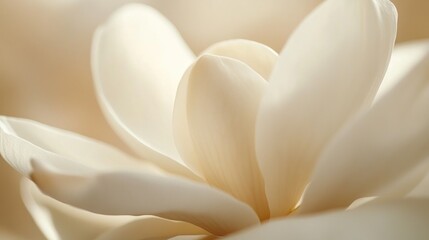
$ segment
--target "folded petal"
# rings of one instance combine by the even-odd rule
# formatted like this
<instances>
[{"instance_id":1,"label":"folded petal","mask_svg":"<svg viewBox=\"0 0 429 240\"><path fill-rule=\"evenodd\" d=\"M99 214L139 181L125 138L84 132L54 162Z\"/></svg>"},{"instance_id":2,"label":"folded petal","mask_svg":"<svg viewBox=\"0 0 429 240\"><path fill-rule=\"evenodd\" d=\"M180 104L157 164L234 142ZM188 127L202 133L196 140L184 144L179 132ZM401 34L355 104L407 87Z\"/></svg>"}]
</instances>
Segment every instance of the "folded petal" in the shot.
<instances>
[{"instance_id":1,"label":"folded petal","mask_svg":"<svg viewBox=\"0 0 429 240\"><path fill-rule=\"evenodd\" d=\"M34 222L31 216L23 204L20 192L20 183L22 176L17 172L0 156L0 190L1 194L0 203L0 239L19 239L18 236L24 239L28 239L41 240L45 238ZM3 229L9 232L18 235L14 238L2 238L1 234Z\"/></svg>"},{"instance_id":2,"label":"folded petal","mask_svg":"<svg viewBox=\"0 0 429 240\"><path fill-rule=\"evenodd\" d=\"M93 75L100 103L111 124L121 137L138 153L144 157L159 158L170 158L181 162L174 144L171 125L174 101L177 87L182 75L186 69L194 60L194 56L185 43L178 32L170 22L155 10L147 6L135 4L131 4L121 8L110 17L106 24L98 29L95 35L93 43L92 62Z\"/></svg>"},{"instance_id":3,"label":"folded petal","mask_svg":"<svg viewBox=\"0 0 429 240\"><path fill-rule=\"evenodd\" d=\"M221 189L252 206L263 220L269 217L269 212L265 195L263 181L258 165L254 148L254 134L256 115L260 99L267 83L262 77L245 64L239 61L229 58L211 55L203 55L188 71L180 85L176 102L174 127L177 145L183 157L187 161L206 179L208 183Z\"/></svg>"},{"instance_id":4,"label":"folded petal","mask_svg":"<svg viewBox=\"0 0 429 240\"><path fill-rule=\"evenodd\" d=\"M419 184L412 189L412 191L406 196L415 197L429 197L429 168L424 177L419 183ZM426 161L429 161L429 156L428 156Z\"/></svg>"},{"instance_id":5,"label":"folded petal","mask_svg":"<svg viewBox=\"0 0 429 240\"><path fill-rule=\"evenodd\" d=\"M428 169L429 141L429 47L425 50L426 55L394 88L378 101L374 105L370 110L363 112L353 121L334 139L321 156L299 211L306 212L317 211L339 207L345 207L358 198L372 196L388 197L395 196L401 196L412 190L421 180Z\"/></svg>"},{"instance_id":6,"label":"folded petal","mask_svg":"<svg viewBox=\"0 0 429 240\"><path fill-rule=\"evenodd\" d=\"M267 194L272 216L286 215L295 208L307 184L317 158L325 145L358 109L369 106L382 79L389 60L396 33L396 10L389 0L326 0L314 12L307 17L291 37L280 55L278 63L272 73L269 86L261 104L257 123L256 140L257 154L265 181Z\"/></svg>"},{"instance_id":7,"label":"folded petal","mask_svg":"<svg viewBox=\"0 0 429 240\"><path fill-rule=\"evenodd\" d=\"M96 238L95 240L119 240L124 239L131 240L154 239L165 239L173 237L185 235L191 237L191 236L201 238L201 234L207 234L207 232L193 225L188 223L168 220L151 216L146 216L130 222L105 233Z\"/></svg>"},{"instance_id":8,"label":"folded petal","mask_svg":"<svg viewBox=\"0 0 429 240\"><path fill-rule=\"evenodd\" d=\"M169 219L188 222L196 225L216 235L223 235L259 223L258 217L250 207L227 194L204 184L169 175L158 174L148 171L121 171L106 173L72 175L58 174L35 162L34 166L35 170L32 174L32 178L43 192L58 200L76 207L102 214L115 215L153 215Z\"/></svg>"},{"instance_id":9,"label":"folded petal","mask_svg":"<svg viewBox=\"0 0 429 240\"><path fill-rule=\"evenodd\" d=\"M88 170L107 171L122 169L152 169L156 170L156 165L168 172L189 178L199 180L199 178L192 173L186 168L179 164L173 161L162 162L158 161L152 165L150 158L145 161L139 161L106 144L69 132L51 127L32 121L21 119L5 117L0 117L0 152L4 159L19 172L26 176L32 172L31 161L36 159L49 165L58 171L72 173Z\"/></svg>"},{"instance_id":10,"label":"folded petal","mask_svg":"<svg viewBox=\"0 0 429 240\"><path fill-rule=\"evenodd\" d=\"M173 221L151 216L136 217L132 216L116 216L102 215L75 208L55 200L45 195L29 180L22 181L22 195L27 208L40 228L44 233L47 239L53 240L57 239L66 240L68 239L73 240L77 239L82 240L106 240L121 239L136 240L154 238L164 238L187 234L208 234L205 231L188 223Z\"/></svg>"},{"instance_id":11,"label":"folded petal","mask_svg":"<svg viewBox=\"0 0 429 240\"><path fill-rule=\"evenodd\" d=\"M311 240L315 239L330 240L357 239L374 240L386 239L393 240L411 239L416 240L426 240L429 235L429 229L426 224L429 220L429 201L426 199L412 199L380 204L369 204L353 210L347 211L336 211L318 215L286 218L270 222L265 224L224 239L228 240L243 239L253 240L254 239L266 239L275 240L288 239Z\"/></svg>"},{"instance_id":12,"label":"folded petal","mask_svg":"<svg viewBox=\"0 0 429 240\"><path fill-rule=\"evenodd\" d=\"M395 46L386 74L381 84L376 96L375 101L377 101L380 99L387 93L402 79L414 69L414 67L424 59L427 53L427 49L429 48L429 40L423 40L421 41L417 41L399 44Z\"/></svg>"},{"instance_id":13,"label":"folded petal","mask_svg":"<svg viewBox=\"0 0 429 240\"><path fill-rule=\"evenodd\" d=\"M221 56L228 57L241 61L246 64L259 74L265 79L268 80L273 68L276 63L278 59L278 54L273 50L267 46L253 41L240 39L236 39L234 40L229 40L217 43L209 47L203 54L209 54Z\"/></svg>"},{"instance_id":14,"label":"folded petal","mask_svg":"<svg viewBox=\"0 0 429 240\"><path fill-rule=\"evenodd\" d=\"M29 180L27 179L22 181L21 190L24 202L28 210L36 223L44 234L47 239L54 240L73 240L77 239L84 240L93 240L102 233L112 228L115 228L128 222L136 217L116 216L109 216L96 214L72 207L57 201L41 193L34 184Z\"/></svg>"}]
</instances>

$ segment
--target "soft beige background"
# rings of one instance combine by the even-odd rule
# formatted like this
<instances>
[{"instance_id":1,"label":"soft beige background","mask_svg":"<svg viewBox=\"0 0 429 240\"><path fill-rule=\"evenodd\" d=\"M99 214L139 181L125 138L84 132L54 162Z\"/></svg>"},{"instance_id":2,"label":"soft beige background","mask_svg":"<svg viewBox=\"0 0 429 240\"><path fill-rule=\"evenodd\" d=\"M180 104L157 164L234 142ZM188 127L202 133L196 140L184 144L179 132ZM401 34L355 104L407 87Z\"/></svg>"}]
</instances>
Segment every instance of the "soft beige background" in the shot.
<instances>
[{"instance_id":1,"label":"soft beige background","mask_svg":"<svg viewBox=\"0 0 429 240\"><path fill-rule=\"evenodd\" d=\"M119 147L125 148L108 127L99 110L93 92L89 62L89 55L92 31L106 18L111 11L128 0L24 0L20 1L0 0L0 114L29 118L106 141ZM212 43L223 39L234 38L248 38L267 44L277 50L281 48L291 30L320 0L206 0L178 0L174 1L148 0L146 2L159 9L173 21L196 52L200 51ZM22 239L43 239L39 231L32 225L30 217L26 214L19 197L19 176L6 164L0 159L0 239L2 230L17 231ZM429 37L429 0L394 0L399 12L399 27L398 42Z\"/></svg>"}]
</instances>

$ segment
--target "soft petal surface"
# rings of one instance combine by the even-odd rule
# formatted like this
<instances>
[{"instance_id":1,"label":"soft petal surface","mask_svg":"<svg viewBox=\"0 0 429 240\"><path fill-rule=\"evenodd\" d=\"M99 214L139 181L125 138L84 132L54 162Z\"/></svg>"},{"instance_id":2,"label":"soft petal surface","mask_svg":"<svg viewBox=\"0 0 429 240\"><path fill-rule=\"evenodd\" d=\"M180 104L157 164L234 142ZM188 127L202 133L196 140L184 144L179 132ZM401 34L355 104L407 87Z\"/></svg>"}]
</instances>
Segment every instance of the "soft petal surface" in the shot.
<instances>
[{"instance_id":1,"label":"soft petal surface","mask_svg":"<svg viewBox=\"0 0 429 240\"><path fill-rule=\"evenodd\" d=\"M276 52L267 46L253 41L241 39L236 39L234 40L229 40L217 43L209 47L203 54L210 54L227 57L233 58L247 64L248 65L265 79L268 80L273 68L278 60L278 56Z\"/></svg>"},{"instance_id":2,"label":"soft petal surface","mask_svg":"<svg viewBox=\"0 0 429 240\"><path fill-rule=\"evenodd\" d=\"M413 197L429 197L429 171L427 171L424 178L420 181L418 185L408 194L408 196ZM429 161L429 156L428 156L426 161Z\"/></svg>"},{"instance_id":3,"label":"soft petal surface","mask_svg":"<svg viewBox=\"0 0 429 240\"><path fill-rule=\"evenodd\" d=\"M3 238L14 240L19 238L24 239L31 238L35 240L41 240L45 238L26 209L21 197L20 188L20 181L22 176L13 168L0 156L0 189L1 193L0 204L0 234L3 228L7 230L7 231L16 235L16 238Z\"/></svg>"},{"instance_id":4,"label":"soft petal surface","mask_svg":"<svg viewBox=\"0 0 429 240\"><path fill-rule=\"evenodd\" d=\"M278 63L272 73L269 86L261 103L257 124L256 139L257 154L265 180L266 190L272 215L277 216L287 214L294 209L307 184L317 158L325 145L332 137L357 110L370 104L382 79L389 60L396 33L396 10L389 0L327 0L308 16L291 37L280 55Z\"/></svg>"},{"instance_id":5,"label":"soft petal surface","mask_svg":"<svg viewBox=\"0 0 429 240\"><path fill-rule=\"evenodd\" d=\"M107 232L99 236L94 240L121 240L125 239L128 240L161 239L165 239L177 236L185 235L191 237L197 237L197 239L202 238L201 235L203 234L207 234L207 232L188 223L168 220L151 216L146 217L142 217L137 220L132 221L124 225Z\"/></svg>"},{"instance_id":6,"label":"soft petal surface","mask_svg":"<svg viewBox=\"0 0 429 240\"><path fill-rule=\"evenodd\" d=\"M107 173L71 175L57 174L36 161L34 165L35 170L32 174L32 178L43 192L61 201L74 206L97 213L112 215L154 215L168 219L188 222L201 227L216 235L223 235L259 223L258 217L250 207L225 193L207 185L168 175L159 174L149 171L120 171Z\"/></svg>"},{"instance_id":7,"label":"soft petal surface","mask_svg":"<svg viewBox=\"0 0 429 240\"><path fill-rule=\"evenodd\" d=\"M173 221L151 216L136 217L128 216L113 216L97 214L78 209L57 201L41 193L34 183L29 180L22 181L22 194L27 208L48 240L95 240L117 240L121 239L134 240L161 238L187 234L203 234L207 232L188 223Z\"/></svg>"},{"instance_id":8,"label":"soft petal surface","mask_svg":"<svg viewBox=\"0 0 429 240\"><path fill-rule=\"evenodd\" d=\"M358 198L372 196L400 196L410 191L417 185L428 169L429 141L429 48L425 49L426 54L425 58L415 65L393 90L388 93L369 110L365 111L347 126L326 149L319 161L300 208L302 212L318 211L338 207L345 207Z\"/></svg>"},{"instance_id":9,"label":"soft petal surface","mask_svg":"<svg viewBox=\"0 0 429 240\"><path fill-rule=\"evenodd\" d=\"M28 175L31 171L31 161L38 159L60 171L65 172L81 171L83 169L91 169L99 171L109 171L121 169L155 169L155 164L166 171L192 179L199 180L199 178L192 173L186 168L179 164L173 161L168 161L164 162L156 161L153 165L149 162L153 159L149 159L145 162L139 161L106 144L69 132L44 125L33 121L21 119L5 117L0 117L0 153L8 163L23 175ZM76 164L80 166L76 168Z\"/></svg>"},{"instance_id":10,"label":"soft petal surface","mask_svg":"<svg viewBox=\"0 0 429 240\"><path fill-rule=\"evenodd\" d=\"M267 83L262 77L245 64L239 61L229 58L211 55L203 55L186 74L180 85L176 102L174 127L176 132L176 141L184 159L189 162L201 173L208 183L221 189L252 206L263 220L269 217L269 212L265 195L263 181L258 165L254 148L254 132L256 115L260 99Z\"/></svg>"},{"instance_id":11,"label":"soft petal surface","mask_svg":"<svg viewBox=\"0 0 429 240\"><path fill-rule=\"evenodd\" d=\"M155 10L145 5L131 4L118 9L104 26L100 27L95 34L93 46L92 61L93 74L100 103L107 117L114 128L133 149L144 157L159 158L170 158L180 161L177 151L174 145L171 122L172 122L173 107L177 86L185 70L194 61L194 56L172 24Z\"/></svg>"},{"instance_id":12,"label":"soft petal surface","mask_svg":"<svg viewBox=\"0 0 429 240\"><path fill-rule=\"evenodd\" d=\"M413 70L415 66L421 62L426 56L428 51L429 45L429 40L420 40L422 41L417 41L399 44L395 46L386 74L383 80L377 93L375 101L377 101L383 97L387 93L397 84Z\"/></svg>"},{"instance_id":13,"label":"soft petal surface","mask_svg":"<svg viewBox=\"0 0 429 240\"><path fill-rule=\"evenodd\" d=\"M22 196L26 206L36 223L43 232L46 238L50 240L73 240L77 239L84 240L93 240L102 233L110 229L126 223L133 219L135 217L111 216L99 215L69 206L53 199L41 193L37 188L34 183L27 179L22 181Z\"/></svg>"},{"instance_id":14,"label":"soft petal surface","mask_svg":"<svg viewBox=\"0 0 429 240\"><path fill-rule=\"evenodd\" d=\"M269 222L259 227L254 228L223 239L233 240L238 239L254 240L261 239L280 240L285 238L297 240L341 240L345 239L352 240L378 240L382 239L397 240L409 239L418 240L426 240L429 235L429 229L426 224L429 220L429 201L426 199L412 199L380 204L371 204L349 211L336 211L313 216L295 217L287 218L275 221Z\"/></svg>"}]
</instances>

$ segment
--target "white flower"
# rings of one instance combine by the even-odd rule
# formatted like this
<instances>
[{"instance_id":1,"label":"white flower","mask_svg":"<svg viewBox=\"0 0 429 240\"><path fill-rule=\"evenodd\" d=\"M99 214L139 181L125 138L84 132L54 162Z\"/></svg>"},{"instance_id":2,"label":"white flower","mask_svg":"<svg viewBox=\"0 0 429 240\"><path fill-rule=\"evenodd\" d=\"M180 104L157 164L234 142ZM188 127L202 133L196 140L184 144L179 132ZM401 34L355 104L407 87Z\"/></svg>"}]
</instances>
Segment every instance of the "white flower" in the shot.
<instances>
[{"instance_id":1,"label":"white flower","mask_svg":"<svg viewBox=\"0 0 429 240\"><path fill-rule=\"evenodd\" d=\"M291 37L280 55L262 44L245 40L232 40L215 44L196 58L171 24L152 8L140 5L128 5L117 11L95 34L92 57L94 78L100 102L112 126L144 161L140 161L104 144L67 132L26 120L2 117L0 121L0 151L7 162L35 183L23 181L23 192L27 207L48 239L161 239L184 235L227 235L238 232L229 239L343 239L352 236L358 239L425 239L429 231L424 223L429 219L429 199L404 199L427 173L429 152L429 87L428 83L429 44L425 42L413 47L411 59L405 64L401 50L394 55L389 72L381 88L377 91L389 62L396 34L396 10L389 0L327 0L306 18ZM337 210L349 207L354 201L366 197L377 197L377 201L349 211Z\"/></svg>"}]
</instances>

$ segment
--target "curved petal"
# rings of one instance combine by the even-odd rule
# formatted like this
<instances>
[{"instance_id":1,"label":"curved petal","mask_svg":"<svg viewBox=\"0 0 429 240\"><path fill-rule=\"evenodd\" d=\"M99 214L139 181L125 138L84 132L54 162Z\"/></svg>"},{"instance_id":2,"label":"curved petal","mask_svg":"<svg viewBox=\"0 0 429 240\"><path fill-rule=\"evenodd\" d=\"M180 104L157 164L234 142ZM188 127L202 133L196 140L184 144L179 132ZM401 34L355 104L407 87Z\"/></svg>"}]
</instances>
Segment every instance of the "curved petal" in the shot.
<instances>
[{"instance_id":1,"label":"curved petal","mask_svg":"<svg viewBox=\"0 0 429 240\"><path fill-rule=\"evenodd\" d=\"M413 197L429 197L429 171L426 171L424 178L420 181L418 185L413 188L413 190L406 196ZM426 160L424 161L429 161L429 155Z\"/></svg>"},{"instance_id":2,"label":"curved petal","mask_svg":"<svg viewBox=\"0 0 429 240\"><path fill-rule=\"evenodd\" d=\"M35 159L42 160L58 170L68 172L79 172L85 169L92 169L100 171L108 171L122 169L131 169L135 170L148 168L155 169L153 165L157 165L168 172L196 180L200 179L192 173L185 167L173 161L161 162L157 161L151 165L151 158L144 162L135 159L108 145L76 134L27 120L5 117L0 117L0 152L4 159L19 172L24 175L28 175L31 171L31 161Z\"/></svg>"},{"instance_id":3,"label":"curved petal","mask_svg":"<svg viewBox=\"0 0 429 240\"><path fill-rule=\"evenodd\" d=\"M236 39L234 40L229 40L217 43L209 47L203 54L209 54L221 56L228 57L241 61L246 64L259 74L265 79L268 80L273 68L276 63L278 59L278 54L273 50L267 46L253 41L241 39Z\"/></svg>"},{"instance_id":4,"label":"curved petal","mask_svg":"<svg viewBox=\"0 0 429 240\"><path fill-rule=\"evenodd\" d=\"M154 239L165 239L178 236L185 235L197 235L200 239L202 234L207 234L207 232L199 228L188 223L182 222L173 221L155 217L147 216L148 217L143 217L107 232L94 239L97 240L119 240L124 239L131 240Z\"/></svg>"},{"instance_id":5,"label":"curved petal","mask_svg":"<svg viewBox=\"0 0 429 240\"><path fill-rule=\"evenodd\" d=\"M27 208L36 223L44 234L47 239L54 240L73 240L77 239L84 240L90 240L94 239L102 233L110 229L126 223L135 218L136 217L112 216L100 215L78 209L59 202L41 193L34 184L29 180L23 180L21 186L22 197Z\"/></svg>"},{"instance_id":6,"label":"curved petal","mask_svg":"<svg viewBox=\"0 0 429 240\"><path fill-rule=\"evenodd\" d=\"M429 46L429 40L421 40L423 41L404 43L395 46L386 74L381 84L376 96L375 102L382 98L388 92L393 89L396 84L413 70L415 66L419 63L426 57Z\"/></svg>"},{"instance_id":7,"label":"curved petal","mask_svg":"<svg viewBox=\"0 0 429 240\"><path fill-rule=\"evenodd\" d=\"M187 73L181 83L176 102L174 124L177 145L184 158L201 173L208 183L221 189L252 206L262 219L269 218L269 212L265 195L263 181L258 165L254 148L254 137L255 121L260 98L267 83L263 78L242 62L229 58L211 55L202 55Z\"/></svg>"},{"instance_id":8,"label":"curved petal","mask_svg":"<svg viewBox=\"0 0 429 240\"><path fill-rule=\"evenodd\" d=\"M270 209L273 216L285 215L294 210L307 184L317 158L325 145L358 109L369 106L381 81L388 63L396 32L396 10L389 0L327 0L322 3L298 28L287 43L271 76L269 86L261 104L257 123L256 144L258 157L265 180Z\"/></svg>"},{"instance_id":9,"label":"curved petal","mask_svg":"<svg viewBox=\"0 0 429 240\"><path fill-rule=\"evenodd\" d=\"M29 180L22 181L22 195L27 208L40 228L44 233L47 239L54 240L73 240L77 239L82 240L106 240L121 239L134 240L160 238L189 234L208 234L205 231L188 223L172 221L151 216L136 217L128 216L113 216L96 214L72 207L63 203L57 201L41 193L34 184Z\"/></svg>"},{"instance_id":10,"label":"curved petal","mask_svg":"<svg viewBox=\"0 0 429 240\"><path fill-rule=\"evenodd\" d=\"M92 66L94 79L100 103L112 126L118 133L135 151L143 156L155 159L168 157L181 162L174 144L171 125L174 101L177 87L183 73L195 58L173 25L155 10L145 5L129 4L115 12L106 24L98 29L94 37L92 57Z\"/></svg>"},{"instance_id":11,"label":"curved petal","mask_svg":"<svg viewBox=\"0 0 429 240\"><path fill-rule=\"evenodd\" d=\"M391 196L404 195L417 185L427 171L429 166L427 159L429 154L429 48L428 46L425 58L410 71L393 90L388 93L381 99L368 111L364 112L346 127L324 151L315 169L311 183L307 189L299 211L306 212L318 211L331 208L348 206L351 202L358 198L372 196Z\"/></svg>"},{"instance_id":12,"label":"curved petal","mask_svg":"<svg viewBox=\"0 0 429 240\"><path fill-rule=\"evenodd\" d=\"M250 207L227 194L209 186L173 176L158 174L147 171L134 172L130 171L122 171L106 173L72 175L58 174L49 170L44 166L35 162L32 178L43 192L61 201L74 206L97 213L112 215L153 215L173 220L185 221L196 225L216 235L223 235L259 223L258 217Z\"/></svg>"},{"instance_id":13,"label":"curved petal","mask_svg":"<svg viewBox=\"0 0 429 240\"><path fill-rule=\"evenodd\" d=\"M1 194L0 203L0 239L19 239L18 236L24 239L28 239L41 240L45 238L40 230L36 225L27 210L22 200L20 192L20 183L22 176L14 169L0 156L0 190ZM16 238L2 238L1 234L3 229L13 234L17 235Z\"/></svg>"},{"instance_id":14,"label":"curved petal","mask_svg":"<svg viewBox=\"0 0 429 240\"><path fill-rule=\"evenodd\" d=\"M286 238L290 239L309 240L317 239L330 240L357 239L374 240L386 239L393 240L411 239L416 240L426 240L429 235L429 229L426 224L429 220L429 201L426 199L412 199L380 204L369 204L353 210L347 211L336 211L318 215L287 218L269 222L259 227L254 228L223 239L228 240L239 240L243 239L252 240L260 239L281 240Z\"/></svg>"}]
</instances>

